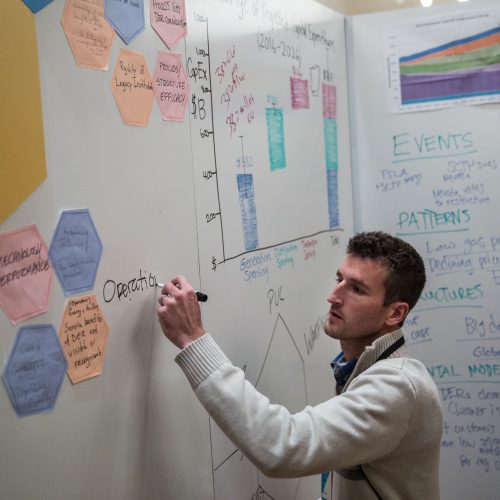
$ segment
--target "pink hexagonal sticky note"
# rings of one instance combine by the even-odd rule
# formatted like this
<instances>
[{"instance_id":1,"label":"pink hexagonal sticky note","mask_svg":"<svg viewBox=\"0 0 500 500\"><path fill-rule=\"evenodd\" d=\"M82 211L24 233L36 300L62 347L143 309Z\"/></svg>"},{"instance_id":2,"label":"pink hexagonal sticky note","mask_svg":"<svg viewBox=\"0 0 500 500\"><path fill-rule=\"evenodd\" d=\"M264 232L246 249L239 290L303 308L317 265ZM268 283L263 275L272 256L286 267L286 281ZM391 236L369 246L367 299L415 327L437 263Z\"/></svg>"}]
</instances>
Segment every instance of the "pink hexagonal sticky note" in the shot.
<instances>
[{"instance_id":1,"label":"pink hexagonal sticky note","mask_svg":"<svg viewBox=\"0 0 500 500\"><path fill-rule=\"evenodd\" d=\"M153 87L156 99L162 116L164 120L183 121L189 94L189 86L186 72L182 63L182 59L181 54L163 51L159 51L156 68L153 81Z\"/></svg>"},{"instance_id":2,"label":"pink hexagonal sticky note","mask_svg":"<svg viewBox=\"0 0 500 500\"><path fill-rule=\"evenodd\" d=\"M94 293L67 300L59 331L59 338L65 354L68 365L67 373L72 383L74 384L101 374L104 361L105 349L108 337L109 328Z\"/></svg>"},{"instance_id":3,"label":"pink hexagonal sticky note","mask_svg":"<svg viewBox=\"0 0 500 500\"><path fill-rule=\"evenodd\" d=\"M122 48L119 54L111 83L112 91L114 96L124 123L132 125L146 126L148 122L151 110L153 98L153 87L150 75L144 55L140 53L130 51Z\"/></svg>"},{"instance_id":4,"label":"pink hexagonal sticky note","mask_svg":"<svg viewBox=\"0 0 500 500\"><path fill-rule=\"evenodd\" d=\"M104 0L66 0L61 22L76 61L79 66L104 70L108 69L108 64L110 51L115 34L113 29L104 17Z\"/></svg>"},{"instance_id":5,"label":"pink hexagonal sticky note","mask_svg":"<svg viewBox=\"0 0 500 500\"><path fill-rule=\"evenodd\" d=\"M185 4L184 0L150 0L150 15L151 25L165 43L171 49L176 45L178 41L187 35L187 30Z\"/></svg>"},{"instance_id":6,"label":"pink hexagonal sticky note","mask_svg":"<svg viewBox=\"0 0 500 500\"><path fill-rule=\"evenodd\" d=\"M49 261L47 247L35 224L0 234L0 304L10 319L14 324L47 311L51 290L51 286L54 273Z\"/></svg>"}]
</instances>

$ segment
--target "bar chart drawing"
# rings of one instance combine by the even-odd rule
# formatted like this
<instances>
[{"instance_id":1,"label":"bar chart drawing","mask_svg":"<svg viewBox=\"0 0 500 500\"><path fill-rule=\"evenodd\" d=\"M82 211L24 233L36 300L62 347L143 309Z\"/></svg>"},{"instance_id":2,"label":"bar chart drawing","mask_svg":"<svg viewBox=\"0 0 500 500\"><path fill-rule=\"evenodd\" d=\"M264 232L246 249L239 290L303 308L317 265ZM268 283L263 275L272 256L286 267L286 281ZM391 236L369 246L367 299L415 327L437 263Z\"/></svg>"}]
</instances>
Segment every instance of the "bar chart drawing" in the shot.
<instances>
[{"instance_id":1,"label":"bar chart drawing","mask_svg":"<svg viewBox=\"0 0 500 500\"><path fill-rule=\"evenodd\" d=\"M230 261L242 258L245 254L266 251L286 243L314 237L322 233L344 231L342 225L351 218L348 204L351 178L348 171L339 172L339 166L347 161L346 145L349 141L344 101L336 98L345 94L346 83L343 79L338 51L333 50L335 39L324 26L309 34L285 30L257 32L257 53L253 38L244 38L236 42L218 38L217 31L212 31L208 16L200 16L192 28L191 34L196 33L196 44L186 46L190 90L190 123L193 141L193 164L197 168L195 186L198 199L199 238L203 248L203 260L212 273ZM260 68L262 64L269 70L264 76Z\"/></svg>"}]
</instances>

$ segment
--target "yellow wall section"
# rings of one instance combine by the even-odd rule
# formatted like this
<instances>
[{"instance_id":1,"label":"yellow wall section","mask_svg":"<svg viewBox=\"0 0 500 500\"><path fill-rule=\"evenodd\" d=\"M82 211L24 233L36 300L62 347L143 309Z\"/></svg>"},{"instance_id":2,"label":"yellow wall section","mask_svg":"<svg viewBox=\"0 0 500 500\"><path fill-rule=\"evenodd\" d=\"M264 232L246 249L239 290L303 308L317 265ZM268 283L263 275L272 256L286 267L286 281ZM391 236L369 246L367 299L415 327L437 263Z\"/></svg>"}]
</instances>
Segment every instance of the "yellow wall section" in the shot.
<instances>
[{"instance_id":1,"label":"yellow wall section","mask_svg":"<svg viewBox=\"0 0 500 500\"><path fill-rule=\"evenodd\" d=\"M46 172L38 61L35 20L34 14L19 0L0 1L0 18L2 25L0 32L0 170L0 223L6 219L38 186L46 178Z\"/></svg>"}]
</instances>

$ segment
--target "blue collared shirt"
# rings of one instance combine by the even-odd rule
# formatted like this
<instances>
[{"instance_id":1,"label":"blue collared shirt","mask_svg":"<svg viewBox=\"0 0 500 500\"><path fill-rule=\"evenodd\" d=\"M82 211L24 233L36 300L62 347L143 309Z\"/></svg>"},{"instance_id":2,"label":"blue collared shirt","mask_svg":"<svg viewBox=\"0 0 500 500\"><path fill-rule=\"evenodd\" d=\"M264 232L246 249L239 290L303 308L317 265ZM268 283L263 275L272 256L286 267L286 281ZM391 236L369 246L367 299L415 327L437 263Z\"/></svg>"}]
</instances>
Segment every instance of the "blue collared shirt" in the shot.
<instances>
[{"instance_id":1,"label":"blue collared shirt","mask_svg":"<svg viewBox=\"0 0 500 500\"><path fill-rule=\"evenodd\" d=\"M353 371L356 365L358 358L354 358L349 361L345 361L343 352L341 352L332 360L331 365L335 379L337 383L337 392L339 395ZM322 494L321 499L326 500L332 497L332 485L331 483L332 477L331 472L323 472L321 476L321 487ZM330 494L329 496L328 490L330 490ZM328 482L329 478L330 482Z\"/></svg>"},{"instance_id":2,"label":"blue collared shirt","mask_svg":"<svg viewBox=\"0 0 500 500\"><path fill-rule=\"evenodd\" d=\"M356 365L358 358L354 358L349 361L345 361L343 352L340 352L334 359L331 363L335 379L340 390L346 384Z\"/></svg>"}]
</instances>

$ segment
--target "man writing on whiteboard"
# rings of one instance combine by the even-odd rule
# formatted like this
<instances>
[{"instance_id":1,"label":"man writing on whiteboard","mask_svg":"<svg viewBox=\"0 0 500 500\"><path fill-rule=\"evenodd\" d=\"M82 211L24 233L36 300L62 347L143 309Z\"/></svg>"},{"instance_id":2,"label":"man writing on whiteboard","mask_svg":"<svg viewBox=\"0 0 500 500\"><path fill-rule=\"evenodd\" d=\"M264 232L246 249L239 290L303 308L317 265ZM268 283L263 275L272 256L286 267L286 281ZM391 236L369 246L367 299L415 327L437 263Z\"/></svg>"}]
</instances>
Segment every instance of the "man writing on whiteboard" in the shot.
<instances>
[{"instance_id":1,"label":"man writing on whiteboard","mask_svg":"<svg viewBox=\"0 0 500 500\"><path fill-rule=\"evenodd\" d=\"M342 351L332 362L336 383L337 396L292 415L284 406L273 404L246 380L243 372L233 365L202 326L200 310L194 290L184 277L177 277L163 287L157 312L162 331L181 351L175 359L185 373L199 400L227 435L264 474L274 477L295 477L333 471L333 499L418 499L433 500L439 498L438 466L442 423L442 412L437 389L423 364L410 356L405 346L401 327L408 313L417 302L425 283L425 271L422 259L412 246L400 239L381 232L359 233L349 240L346 257L337 272L337 283L328 298L330 309L324 327L326 335L340 341Z\"/></svg>"}]
</instances>

